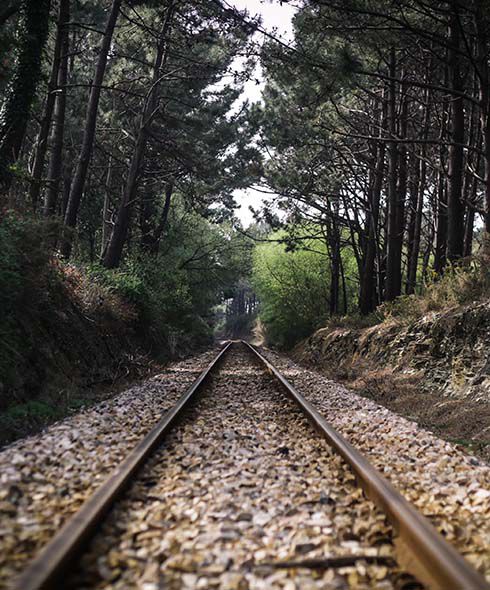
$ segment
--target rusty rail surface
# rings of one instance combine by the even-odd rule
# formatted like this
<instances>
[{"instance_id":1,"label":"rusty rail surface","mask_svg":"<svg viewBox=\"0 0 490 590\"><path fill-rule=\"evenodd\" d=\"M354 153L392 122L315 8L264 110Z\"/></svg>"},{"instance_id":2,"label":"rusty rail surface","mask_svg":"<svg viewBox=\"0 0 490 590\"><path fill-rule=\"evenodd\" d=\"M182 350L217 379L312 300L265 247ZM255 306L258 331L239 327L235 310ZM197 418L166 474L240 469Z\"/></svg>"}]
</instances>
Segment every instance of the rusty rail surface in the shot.
<instances>
[{"instance_id":1,"label":"rusty rail surface","mask_svg":"<svg viewBox=\"0 0 490 590\"><path fill-rule=\"evenodd\" d=\"M404 547L410 553L409 560L412 565L411 570L419 580L432 589L443 590L489 590L490 586L482 576L440 535L429 521L423 516L370 464L368 460L328 423L325 419L254 346L242 341L256 357L279 382L287 394L299 407L311 423L327 440L332 447L349 465L367 496L374 501L387 516Z\"/></svg>"},{"instance_id":2,"label":"rusty rail surface","mask_svg":"<svg viewBox=\"0 0 490 590\"><path fill-rule=\"evenodd\" d=\"M41 551L16 581L15 586L16 590L52 590L63 585L61 579L80 552L97 531L103 518L124 491L137 471L141 468L152 452L162 440L188 405L190 401L201 388L231 345L229 341L170 410L164 414L160 420L113 471L105 481L85 502L82 506L62 527Z\"/></svg>"}]
</instances>

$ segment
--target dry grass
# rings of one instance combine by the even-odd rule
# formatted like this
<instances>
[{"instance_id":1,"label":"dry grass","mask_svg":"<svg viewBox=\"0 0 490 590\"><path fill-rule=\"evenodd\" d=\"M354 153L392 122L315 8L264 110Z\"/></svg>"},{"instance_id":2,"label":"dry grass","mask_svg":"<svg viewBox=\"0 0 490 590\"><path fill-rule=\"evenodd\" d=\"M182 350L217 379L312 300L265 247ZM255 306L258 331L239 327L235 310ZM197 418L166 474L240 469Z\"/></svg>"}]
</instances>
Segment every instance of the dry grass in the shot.
<instances>
[{"instance_id":1,"label":"dry grass","mask_svg":"<svg viewBox=\"0 0 490 590\"><path fill-rule=\"evenodd\" d=\"M468 304L474 304L487 299L490 291L490 245L481 249L480 253L452 268L448 268L442 278L435 277L425 286L422 294L398 297L394 302L384 303L378 310L378 314L382 316L385 321L390 318L407 323L414 321L431 312L444 311Z\"/></svg>"},{"instance_id":2,"label":"dry grass","mask_svg":"<svg viewBox=\"0 0 490 590\"><path fill-rule=\"evenodd\" d=\"M445 397L424 387L424 372L405 372L392 367L379 368L365 359L357 359L334 369L325 370L329 377L341 382L361 395L368 398L413 421L444 439L454 443L490 462L490 403L474 402L467 399L456 399Z\"/></svg>"},{"instance_id":3,"label":"dry grass","mask_svg":"<svg viewBox=\"0 0 490 590\"><path fill-rule=\"evenodd\" d=\"M85 314L90 317L96 317L100 319L104 317L115 319L123 322L129 324L137 320L138 313L134 305L127 302L119 295L113 292L108 288L100 283L90 278L75 265L69 264L59 264L58 270L62 274L64 285L68 290L74 303L76 303Z\"/></svg>"}]
</instances>

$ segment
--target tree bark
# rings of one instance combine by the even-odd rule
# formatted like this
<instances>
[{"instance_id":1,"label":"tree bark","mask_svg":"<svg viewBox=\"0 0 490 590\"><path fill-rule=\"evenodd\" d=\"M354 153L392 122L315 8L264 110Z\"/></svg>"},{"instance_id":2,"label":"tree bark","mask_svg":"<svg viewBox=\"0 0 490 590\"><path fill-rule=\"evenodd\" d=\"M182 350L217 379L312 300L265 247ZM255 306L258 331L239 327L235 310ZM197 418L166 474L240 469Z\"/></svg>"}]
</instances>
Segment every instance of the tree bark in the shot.
<instances>
[{"instance_id":1,"label":"tree bark","mask_svg":"<svg viewBox=\"0 0 490 590\"><path fill-rule=\"evenodd\" d=\"M17 161L20 153L32 106L41 72L42 58L43 49L48 35L49 21L50 0L24 0L21 5L22 21L20 48L17 64L12 80L6 91L7 96L0 114L0 199L7 201L9 189L13 178L12 167Z\"/></svg>"},{"instance_id":2,"label":"tree bark","mask_svg":"<svg viewBox=\"0 0 490 590\"><path fill-rule=\"evenodd\" d=\"M385 284L385 300L392 301L401 293L401 245L402 241L400 211L398 173L399 154L397 142L391 139L388 143L388 210L387 243L386 275ZM388 106L389 136L394 139L396 135L396 85L394 80L396 76L396 58L395 51L393 47L390 51L390 76Z\"/></svg>"},{"instance_id":3,"label":"tree bark","mask_svg":"<svg viewBox=\"0 0 490 590\"><path fill-rule=\"evenodd\" d=\"M437 190L436 194L437 214L437 221L436 240L434 256L434 271L439 275L443 274L446 263L447 233L448 224L447 211L447 185L443 168L443 161L441 155L440 164L440 168L437 177Z\"/></svg>"},{"instance_id":4,"label":"tree bark","mask_svg":"<svg viewBox=\"0 0 490 590\"><path fill-rule=\"evenodd\" d=\"M442 106L441 128L439 135L440 142L436 188L436 201L434 205L434 209L436 216L435 238L434 261L434 270L436 274L440 276L444 271L447 261L446 257L447 245L447 228L448 224L447 211L447 188L445 163L447 159L447 151L445 147L442 143L446 136L449 123L449 104L445 101ZM444 70L444 84L446 87L449 83L449 75L447 66Z\"/></svg>"},{"instance_id":5,"label":"tree bark","mask_svg":"<svg viewBox=\"0 0 490 590\"><path fill-rule=\"evenodd\" d=\"M455 263L463 256L464 240L464 207L462 190L463 186L464 162L464 128L465 122L463 98L455 93L460 93L464 90L461 77L460 52L459 8L458 1L451 3L451 10L449 28L449 40L448 57L449 77L451 88L455 92L451 100L451 117L450 134L451 144L449 150L449 175L447 213L448 217L447 248L447 258L449 262Z\"/></svg>"},{"instance_id":6,"label":"tree bark","mask_svg":"<svg viewBox=\"0 0 490 590\"><path fill-rule=\"evenodd\" d=\"M44 216L52 216L55 214L60 182L62 174L62 154L63 150L66 104L66 86L68 78L69 38L70 0L60 0L60 12L59 25L62 31L60 60L57 82L57 90L54 108L52 134L50 139L51 147L51 152L48 169L47 180L47 188L44 206Z\"/></svg>"},{"instance_id":7,"label":"tree bark","mask_svg":"<svg viewBox=\"0 0 490 590\"><path fill-rule=\"evenodd\" d=\"M111 226L108 218L110 207L110 194L112 182L112 157L109 156L108 164L105 183L104 199L102 217L102 232L100 254L100 258L104 257L110 235L110 230Z\"/></svg>"},{"instance_id":8,"label":"tree bark","mask_svg":"<svg viewBox=\"0 0 490 590\"><path fill-rule=\"evenodd\" d=\"M113 35L122 0L113 0L98 57L93 83L91 89L87 108L82 145L73 179L70 188L68 203L66 209L64 223L69 230L76 226L79 207L84 190L88 169L92 154L95 135L100 95ZM61 253L64 258L69 258L72 247L72 242L70 231L65 231L61 246Z\"/></svg>"},{"instance_id":9,"label":"tree bark","mask_svg":"<svg viewBox=\"0 0 490 590\"><path fill-rule=\"evenodd\" d=\"M359 308L361 315L366 315L372 312L376 307L376 287L375 264L378 245L378 229L380 200L384 177L385 163L385 155L386 147L384 142L378 142L376 149L376 157L369 197L369 204L370 210L367 214L367 239L365 253L360 282ZM386 122L386 103L382 98L383 102L380 115L379 130L380 138L384 133Z\"/></svg>"},{"instance_id":10,"label":"tree bark","mask_svg":"<svg viewBox=\"0 0 490 590\"><path fill-rule=\"evenodd\" d=\"M480 116L483 144L484 170L484 231L490 235L490 87L490 71L488 61L488 46L489 42L488 35L489 20L487 4L479 0L475 2L476 8L475 15L476 42L478 73L477 78L479 82ZM484 245L486 249L488 246L488 239L484 239ZM474 210L472 215L474 218Z\"/></svg>"},{"instance_id":11,"label":"tree bark","mask_svg":"<svg viewBox=\"0 0 490 590\"><path fill-rule=\"evenodd\" d=\"M420 157L417 164L416 183L414 194L415 208L413 212L413 233L409 245L409 249L406 294L414 294L417 282L417 274L422 233L422 225L424 202L424 198L426 187L427 167L426 158L427 146L423 143L420 147ZM427 140L430 124L430 95L428 89L425 92L425 107L424 112L422 137ZM426 73L428 78L429 72Z\"/></svg>"},{"instance_id":12,"label":"tree bark","mask_svg":"<svg viewBox=\"0 0 490 590\"><path fill-rule=\"evenodd\" d=\"M165 192L165 199L160 218L159 222L153 234L152 239L151 247L150 249L151 253L155 255L158 254L160 244L164 229L167 223L171 202L173 191L173 183L169 182L167 185Z\"/></svg>"}]
</instances>

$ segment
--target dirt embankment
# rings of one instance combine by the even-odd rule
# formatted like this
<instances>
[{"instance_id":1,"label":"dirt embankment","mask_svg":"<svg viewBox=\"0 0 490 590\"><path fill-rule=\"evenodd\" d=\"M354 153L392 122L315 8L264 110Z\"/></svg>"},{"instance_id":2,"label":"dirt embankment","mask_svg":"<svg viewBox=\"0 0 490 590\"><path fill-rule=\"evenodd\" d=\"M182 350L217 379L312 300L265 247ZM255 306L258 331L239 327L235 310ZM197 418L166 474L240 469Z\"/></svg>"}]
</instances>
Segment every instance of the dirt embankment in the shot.
<instances>
[{"instance_id":1,"label":"dirt embankment","mask_svg":"<svg viewBox=\"0 0 490 590\"><path fill-rule=\"evenodd\" d=\"M407 324L389 320L373 327L361 329L343 328L325 328L319 330L295 348L292 355L296 360L322 371L332 378L344 383L358 392L413 420L447 439L460 444L490 460L490 313L490 300L480 304L429 314L415 322Z\"/></svg>"},{"instance_id":2,"label":"dirt embankment","mask_svg":"<svg viewBox=\"0 0 490 590\"><path fill-rule=\"evenodd\" d=\"M113 395L132 382L156 371L159 363L191 353L191 346L187 341L171 343L161 335L153 333L151 325L140 317L137 307L93 281L74 266L66 265L59 267L50 282L43 278L42 288L37 289L35 305L25 307L25 311L12 317L9 336L11 353L5 363L5 355L1 357L0 370L0 446L18 438L37 431L72 412Z\"/></svg>"}]
</instances>

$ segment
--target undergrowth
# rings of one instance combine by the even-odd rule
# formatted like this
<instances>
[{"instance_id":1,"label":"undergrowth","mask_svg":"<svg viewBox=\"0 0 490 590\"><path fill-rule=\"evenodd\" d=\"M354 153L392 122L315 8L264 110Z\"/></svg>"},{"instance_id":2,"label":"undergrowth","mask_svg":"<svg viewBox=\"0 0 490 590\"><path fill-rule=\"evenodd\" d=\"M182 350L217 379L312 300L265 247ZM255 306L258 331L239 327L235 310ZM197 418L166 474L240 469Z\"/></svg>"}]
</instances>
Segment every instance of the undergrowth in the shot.
<instances>
[{"instance_id":1,"label":"undergrowth","mask_svg":"<svg viewBox=\"0 0 490 590\"><path fill-rule=\"evenodd\" d=\"M386 302L379 306L375 312L365 316L354 314L343 316L333 316L325 323L325 328L332 330L337 328L354 329L362 329L374 326L386 321L392 321L402 324L410 323L419 319L430 312L438 312L465 305L477 303L488 299L490 291L490 254L479 253L470 259L465 259L461 264L448 267L442 277L433 275L420 294L398 296L393 302Z\"/></svg>"},{"instance_id":2,"label":"undergrowth","mask_svg":"<svg viewBox=\"0 0 490 590\"><path fill-rule=\"evenodd\" d=\"M21 355L28 354L35 345L28 337L29 332L21 329L23 323L42 314L52 296L58 294L61 283L60 276L55 266L51 264L47 245L53 236L53 226L45 222L19 216L13 211L5 211L0 222L0 295L0 368L0 394L13 382L17 358Z\"/></svg>"},{"instance_id":3,"label":"undergrowth","mask_svg":"<svg viewBox=\"0 0 490 590\"><path fill-rule=\"evenodd\" d=\"M122 268L114 270L108 270L98 265L92 265L86 269L87 275L93 283L103 288L112 296L118 296L132 305L137 316L136 324L141 335L146 337L155 350L173 356L189 348L209 343L212 337L212 331L210 327L196 310L196 298L199 293L193 293L186 272L176 267L169 266L167 261L157 257L147 262L129 260Z\"/></svg>"},{"instance_id":4,"label":"undergrowth","mask_svg":"<svg viewBox=\"0 0 490 590\"><path fill-rule=\"evenodd\" d=\"M427 313L441 311L460 306L480 302L488 298L490 291L490 255L484 252L482 247L482 252L469 259L464 260L461 264L448 267L441 278L434 276L432 281L425 286L422 294L416 295L402 296L391 302L384 303L378 310L378 314L384 319L393 319L403 322L415 321Z\"/></svg>"}]
</instances>

